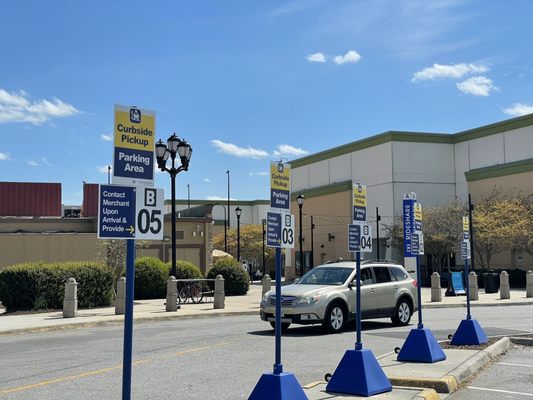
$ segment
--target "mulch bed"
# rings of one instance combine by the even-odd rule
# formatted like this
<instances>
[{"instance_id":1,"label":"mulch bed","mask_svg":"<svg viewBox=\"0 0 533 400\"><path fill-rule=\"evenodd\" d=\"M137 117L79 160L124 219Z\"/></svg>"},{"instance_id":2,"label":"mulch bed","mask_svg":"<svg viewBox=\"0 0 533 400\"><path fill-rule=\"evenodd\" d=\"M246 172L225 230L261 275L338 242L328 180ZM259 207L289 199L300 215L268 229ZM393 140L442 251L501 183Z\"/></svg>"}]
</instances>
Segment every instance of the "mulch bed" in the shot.
<instances>
[{"instance_id":1,"label":"mulch bed","mask_svg":"<svg viewBox=\"0 0 533 400\"><path fill-rule=\"evenodd\" d=\"M492 337L494 338L489 338L488 343L477 345L468 345L458 346L452 345L451 346L450 341L441 342L440 344L442 349L454 349L475 350L482 350L497 342L497 341L501 339L501 337Z\"/></svg>"}]
</instances>

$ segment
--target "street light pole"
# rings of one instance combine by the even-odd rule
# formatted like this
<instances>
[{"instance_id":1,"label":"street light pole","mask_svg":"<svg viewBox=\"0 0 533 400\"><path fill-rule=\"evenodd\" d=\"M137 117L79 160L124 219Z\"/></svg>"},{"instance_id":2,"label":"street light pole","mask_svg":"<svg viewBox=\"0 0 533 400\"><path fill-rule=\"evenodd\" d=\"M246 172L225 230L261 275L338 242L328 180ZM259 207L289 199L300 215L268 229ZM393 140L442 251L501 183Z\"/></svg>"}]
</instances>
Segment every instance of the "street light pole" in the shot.
<instances>
[{"instance_id":1,"label":"street light pole","mask_svg":"<svg viewBox=\"0 0 533 400\"><path fill-rule=\"evenodd\" d=\"M239 262L241 261L240 256L240 218L242 211L240 207L237 207L235 210L236 215L237 219L237 259Z\"/></svg>"},{"instance_id":2,"label":"street light pole","mask_svg":"<svg viewBox=\"0 0 533 400\"><path fill-rule=\"evenodd\" d=\"M190 160L192 153L192 148L185 139L180 139L174 132L168 139L166 144L159 140L156 144L156 158L159 170L170 173L171 180L171 196L172 206L171 210L172 224L171 238L172 244L172 262L171 275L175 277L177 273L176 264L176 193L175 180L178 173L188 170ZM175 163L176 156L180 158L181 165L176 168ZM171 158L171 169L166 168L166 163L169 157Z\"/></svg>"},{"instance_id":3,"label":"street light pole","mask_svg":"<svg viewBox=\"0 0 533 400\"><path fill-rule=\"evenodd\" d=\"M190 208L190 184L187 184L188 196L188 208Z\"/></svg>"},{"instance_id":4,"label":"street light pole","mask_svg":"<svg viewBox=\"0 0 533 400\"><path fill-rule=\"evenodd\" d=\"M314 232L315 226L313 220L313 216L311 216L311 250L310 265L310 269L314 268Z\"/></svg>"},{"instance_id":5,"label":"street light pole","mask_svg":"<svg viewBox=\"0 0 533 400\"><path fill-rule=\"evenodd\" d=\"M381 216L379 214L379 210L377 205L376 208L376 227L377 249L377 260L380 260L380 255L379 230L379 221L381 220Z\"/></svg>"},{"instance_id":6,"label":"street light pole","mask_svg":"<svg viewBox=\"0 0 533 400\"><path fill-rule=\"evenodd\" d=\"M303 204L305 199L304 195L300 194L297 197L297 202L299 209L299 250L300 268L298 272L299 272L301 277L305 271L304 266L303 245L302 223L302 212Z\"/></svg>"}]
</instances>

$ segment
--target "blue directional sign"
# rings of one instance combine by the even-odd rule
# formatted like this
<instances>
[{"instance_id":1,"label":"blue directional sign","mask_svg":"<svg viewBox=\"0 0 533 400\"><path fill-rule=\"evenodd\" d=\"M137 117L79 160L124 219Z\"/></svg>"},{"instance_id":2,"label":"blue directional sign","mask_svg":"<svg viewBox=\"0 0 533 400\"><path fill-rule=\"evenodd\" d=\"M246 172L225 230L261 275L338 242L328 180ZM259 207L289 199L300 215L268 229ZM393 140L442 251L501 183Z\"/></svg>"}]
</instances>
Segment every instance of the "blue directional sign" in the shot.
<instances>
[{"instance_id":1,"label":"blue directional sign","mask_svg":"<svg viewBox=\"0 0 533 400\"><path fill-rule=\"evenodd\" d=\"M282 217L280 213L275 213L267 212L267 247L281 247L281 235Z\"/></svg>"},{"instance_id":2,"label":"blue directional sign","mask_svg":"<svg viewBox=\"0 0 533 400\"><path fill-rule=\"evenodd\" d=\"M127 186L100 185L99 196L98 231L98 239L131 239L135 238L136 215L136 197L135 188Z\"/></svg>"},{"instance_id":3,"label":"blue directional sign","mask_svg":"<svg viewBox=\"0 0 533 400\"><path fill-rule=\"evenodd\" d=\"M413 257L417 255L412 248L412 244L413 234L415 231L415 210L416 196L414 193L410 193L405 195L403 201L403 227L404 257Z\"/></svg>"},{"instance_id":4,"label":"blue directional sign","mask_svg":"<svg viewBox=\"0 0 533 400\"><path fill-rule=\"evenodd\" d=\"M357 252L361 250L360 248L361 234L361 225L359 224L349 224L348 227L348 248L349 252Z\"/></svg>"}]
</instances>

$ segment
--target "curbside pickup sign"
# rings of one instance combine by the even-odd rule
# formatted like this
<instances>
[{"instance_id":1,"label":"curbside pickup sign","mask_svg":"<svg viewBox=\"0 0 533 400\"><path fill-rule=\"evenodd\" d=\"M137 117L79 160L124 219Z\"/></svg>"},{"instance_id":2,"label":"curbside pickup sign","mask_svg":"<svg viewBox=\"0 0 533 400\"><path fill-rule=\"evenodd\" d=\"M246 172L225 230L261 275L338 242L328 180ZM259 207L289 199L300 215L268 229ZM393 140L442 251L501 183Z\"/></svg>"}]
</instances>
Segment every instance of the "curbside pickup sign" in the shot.
<instances>
[{"instance_id":1,"label":"curbside pickup sign","mask_svg":"<svg viewBox=\"0 0 533 400\"><path fill-rule=\"evenodd\" d=\"M267 212L267 247L294 248L295 239L294 230L294 217L292 214L284 213Z\"/></svg>"},{"instance_id":2,"label":"curbside pickup sign","mask_svg":"<svg viewBox=\"0 0 533 400\"><path fill-rule=\"evenodd\" d=\"M99 185L98 239L130 239L163 240L164 205L164 196L163 189L157 189L153 188L109 185Z\"/></svg>"},{"instance_id":3,"label":"curbside pickup sign","mask_svg":"<svg viewBox=\"0 0 533 400\"><path fill-rule=\"evenodd\" d=\"M271 196L270 207L273 209L277 209L281 211L290 210L291 182L291 169L290 164L284 164L280 162L271 162L270 166L271 188Z\"/></svg>"},{"instance_id":4,"label":"curbside pickup sign","mask_svg":"<svg viewBox=\"0 0 533 400\"><path fill-rule=\"evenodd\" d=\"M154 174L155 125L155 112L148 110L125 106L115 105L114 112L114 150L113 183L117 184L137 186L135 185L153 186Z\"/></svg>"},{"instance_id":5,"label":"curbside pickup sign","mask_svg":"<svg viewBox=\"0 0 533 400\"><path fill-rule=\"evenodd\" d=\"M353 205L353 218L352 218L354 222L366 222L367 218L367 190L366 186L358 183L354 184L352 189L353 197L352 201Z\"/></svg>"}]
</instances>

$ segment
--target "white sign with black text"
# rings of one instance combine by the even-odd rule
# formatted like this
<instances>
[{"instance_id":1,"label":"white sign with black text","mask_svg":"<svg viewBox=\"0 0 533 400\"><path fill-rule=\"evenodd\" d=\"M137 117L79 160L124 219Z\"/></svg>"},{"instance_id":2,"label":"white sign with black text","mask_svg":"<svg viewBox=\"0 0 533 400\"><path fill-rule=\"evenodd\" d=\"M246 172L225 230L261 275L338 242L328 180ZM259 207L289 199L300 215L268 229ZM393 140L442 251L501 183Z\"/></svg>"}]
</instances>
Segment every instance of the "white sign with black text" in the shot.
<instances>
[{"instance_id":1,"label":"white sign with black text","mask_svg":"<svg viewBox=\"0 0 533 400\"><path fill-rule=\"evenodd\" d=\"M136 220L135 239L148 240L163 240L164 212L164 190L160 189L143 187L136 187Z\"/></svg>"}]
</instances>

